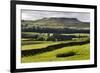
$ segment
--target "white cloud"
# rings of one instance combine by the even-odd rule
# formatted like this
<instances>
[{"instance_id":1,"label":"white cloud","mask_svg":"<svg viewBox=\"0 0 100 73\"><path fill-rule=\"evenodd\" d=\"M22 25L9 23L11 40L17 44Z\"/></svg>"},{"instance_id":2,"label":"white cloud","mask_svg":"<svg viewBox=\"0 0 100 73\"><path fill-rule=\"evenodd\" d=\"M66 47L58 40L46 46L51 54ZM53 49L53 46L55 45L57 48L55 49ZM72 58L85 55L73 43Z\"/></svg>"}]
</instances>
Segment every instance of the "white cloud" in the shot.
<instances>
[{"instance_id":1,"label":"white cloud","mask_svg":"<svg viewBox=\"0 0 100 73\"><path fill-rule=\"evenodd\" d=\"M81 21L85 22L89 22L90 20L90 14L85 12L64 12L50 11L46 11L32 10L22 10L22 20L35 20L44 18L53 17L61 17L72 18L76 18Z\"/></svg>"}]
</instances>

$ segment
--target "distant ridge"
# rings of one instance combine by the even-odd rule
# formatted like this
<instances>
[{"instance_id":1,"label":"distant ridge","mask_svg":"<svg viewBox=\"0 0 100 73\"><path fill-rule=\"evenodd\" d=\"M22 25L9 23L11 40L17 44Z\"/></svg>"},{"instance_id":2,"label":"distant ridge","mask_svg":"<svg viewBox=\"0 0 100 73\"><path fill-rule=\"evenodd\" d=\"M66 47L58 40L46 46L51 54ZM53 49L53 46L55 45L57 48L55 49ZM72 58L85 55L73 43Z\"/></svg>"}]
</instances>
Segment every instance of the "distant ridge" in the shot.
<instances>
[{"instance_id":1,"label":"distant ridge","mask_svg":"<svg viewBox=\"0 0 100 73\"><path fill-rule=\"evenodd\" d=\"M84 22L80 21L76 18L69 18L59 17L61 18L55 17L53 17L49 18L44 18L36 20L31 21L33 20L22 20L22 25L28 24L26 25L36 26L45 27L46 29L46 27L50 28L48 27L53 28L58 28L56 27L61 28L59 27L63 28L74 27L78 28L76 27L80 28L78 27L83 28L89 28L90 27L90 23L88 22Z\"/></svg>"}]
</instances>

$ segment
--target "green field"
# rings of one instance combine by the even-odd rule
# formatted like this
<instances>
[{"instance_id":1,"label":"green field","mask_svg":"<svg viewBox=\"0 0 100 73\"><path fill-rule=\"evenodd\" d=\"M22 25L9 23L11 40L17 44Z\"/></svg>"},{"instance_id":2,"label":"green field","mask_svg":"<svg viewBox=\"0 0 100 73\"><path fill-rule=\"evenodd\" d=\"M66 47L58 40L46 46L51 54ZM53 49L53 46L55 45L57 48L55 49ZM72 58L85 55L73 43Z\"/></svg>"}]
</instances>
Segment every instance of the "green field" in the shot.
<instances>
[{"instance_id":1,"label":"green field","mask_svg":"<svg viewBox=\"0 0 100 73\"><path fill-rule=\"evenodd\" d=\"M39 54L31 56L25 57L22 58L22 63L31 62L36 62L49 61L60 61L73 60L86 60L90 58L89 54L90 56L90 48L89 50L90 45L88 44L84 44L86 45L83 45L79 46L81 45L76 46L64 47L57 50L52 51L48 52L46 52ZM56 56L57 54L68 53L69 52L75 52L76 55L67 57L57 58ZM38 45L39 47L39 44Z\"/></svg>"},{"instance_id":2,"label":"green field","mask_svg":"<svg viewBox=\"0 0 100 73\"><path fill-rule=\"evenodd\" d=\"M56 50L48 51L44 52L31 55L25 56L22 57L21 60L22 63L39 62L44 62L59 61L66 61L71 60L69 61L78 60L86 60L90 59L90 44L88 43L80 45L66 46L68 45L66 45L57 49L52 47L52 48ZM22 41L22 45L21 50L24 51L31 50L40 49L38 50L46 48L49 46L55 45L59 45L63 43L78 42L87 40L89 38L89 34L79 34L81 35L77 34L61 34L64 35L68 35L83 36L87 36L87 37L69 40L67 41L34 41L34 39L30 38L22 38L21 43ZM64 57L57 57L59 56L56 56L61 54L68 54ZM32 33L31 33L26 32L26 33L23 34L34 34ZM34 33L36 34L37 34L39 33Z\"/></svg>"}]
</instances>

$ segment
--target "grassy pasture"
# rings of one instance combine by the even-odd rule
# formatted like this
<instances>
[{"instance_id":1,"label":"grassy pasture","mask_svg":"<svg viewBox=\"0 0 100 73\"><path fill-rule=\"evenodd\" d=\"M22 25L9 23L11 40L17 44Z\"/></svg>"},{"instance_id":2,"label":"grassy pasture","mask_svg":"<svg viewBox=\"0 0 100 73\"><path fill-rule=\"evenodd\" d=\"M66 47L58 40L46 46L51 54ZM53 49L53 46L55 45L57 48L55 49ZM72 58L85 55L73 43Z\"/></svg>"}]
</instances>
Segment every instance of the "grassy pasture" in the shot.
<instances>
[{"instance_id":1,"label":"grassy pasture","mask_svg":"<svg viewBox=\"0 0 100 73\"><path fill-rule=\"evenodd\" d=\"M86 44L81 45L67 46L67 45L61 48L55 49L57 48L53 48L56 50L50 51L49 51L41 53L34 55L25 56L21 58L21 62L23 63L38 62L44 62L59 61L66 61L71 60L69 61L78 60L88 60L90 57L90 44L88 43ZM22 51L26 50L30 50L34 49L32 50L38 49L42 49L47 47L50 46L64 43L77 42L89 40L89 34L84 33L80 34L78 33L74 33L76 34L60 34L63 35L68 36L73 35L77 37L81 37L79 38L72 38L72 40L62 41L39 41L39 40L37 41L32 38L22 38L21 40L21 45L22 43L21 48ZM22 34L33 35L39 35L39 33L35 32L22 32ZM64 57L58 57L58 55L62 55L61 54L67 55ZM44 33L43 32L44 37L48 37L46 35L48 34Z\"/></svg>"},{"instance_id":2,"label":"grassy pasture","mask_svg":"<svg viewBox=\"0 0 100 73\"><path fill-rule=\"evenodd\" d=\"M76 46L64 47L57 50L52 51L43 53L42 54L32 55L34 56L23 57L21 61L23 62L21 63L34 62L41 62L50 61L48 62L55 61L60 61L73 60L88 60L90 57L90 48L89 50L90 45L88 44L84 44L86 45L83 45L79 46L81 45ZM57 54L68 53L69 52L75 52L75 55L67 57L57 57Z\"/></svg>"},{"instance_id":3,"label":"grassy pasture","mask_svg":"<svg viewBox=\"0 0 100 73\"><path fill-rule=\"evenodd\" d=\"M22 50L37 49L40 49L48 46L51 45L59 44L61 42L56 42L48 41L50 42L44 41L33 41L30 43L34 43L29 45L24 45L22 46ZM38 44L33 44L36 43Z\"/></svg>"}]
</instances>

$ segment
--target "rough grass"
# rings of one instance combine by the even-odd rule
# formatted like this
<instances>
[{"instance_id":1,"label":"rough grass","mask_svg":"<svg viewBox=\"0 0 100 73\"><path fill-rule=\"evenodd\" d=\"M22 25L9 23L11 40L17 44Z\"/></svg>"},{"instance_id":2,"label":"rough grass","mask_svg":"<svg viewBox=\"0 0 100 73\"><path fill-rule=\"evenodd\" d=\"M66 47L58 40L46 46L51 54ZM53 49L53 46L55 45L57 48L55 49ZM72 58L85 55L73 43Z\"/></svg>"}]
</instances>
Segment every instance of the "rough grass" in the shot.
<instances>
[{"instance_id":1,"label":"rough grass","mask_svg":"<svg viewBox=\"0 0 100 73\"><path fill-rule=\"evenodd\" d=\"M45 62L60 61L66 61L71 60L69 61L78 60L86 60L90 59L90 44L88 43L83 45L69 46L65 46L61 48L57 48L59 49L53 48L56 49L56 50L49 51L41 53L34 55L25 56L21 58L21 62L23 63L38 62ZM57 41L59 42L51 41L35 41L31 38L24 38L24 39L22 38L21 42L22 44L21 49L22 51L25 50L37 49L41 49L49 46L56 45L62 43L77 42L84 41L88 39L89 39L89 34L81 34L75 33L77 34L61 34L64 35L68 35L83 36L88 36L84 38L73 38L72 40L66 41ZM30 32L22 32L22 34L38 34L40 33Z\"/></svg>"},{"instance_id":2,"label":"rough grass","mask_svg":"<svg viewBox=\"0 0 100 73\"><path fill-rule=\"evenodd\" d=\"M27 41L26 44L28 45L22 45L21 50L26 50L35 49L39 49L44 48L50 45L55 45L61 43L65 42L64 41L60 42L46 41ZM24 42L25 42L25 41L24 40Z\"/></svg>"},{"instance_id":3,"label":"rough grass","mask_svg":"<svg viewBox=\"0 0 100 73\"><path fill-rule=\"evenodd\" d=\"M58 42L54 42L54 41L34 41L29 39L29 40L27 39L27 40L24 40L22 39L21 43L22 43L21 50L30 50L30 49L41 49L41 48L44 48L48 46L51 46L52 45L60 44L60 43L69 43L69 42L81 42L81 41L84 41L87 40L87 38L85 38L81 40L81 39L69 40L69 41L58 41ZM28 40L28 41L27 40Z\"/></svg>"},{"instance_id":4,"label":"rough grass","mask_svg":"<svg viewBox=\"0 0 100 73\"><path fill-rule=\"evenodd\" d=\"M88 44L84 44L86 45L81 45L73 46L65 47L55 50L49 52L45 52L40 54L35 55L26 57L24 57L21 59L22 63L26 63L35 62L45 62L49 61L47 62L56 61L61 61L74 60L88 60L90 57L90 45ZM63 54L67 53L66 54L71 52L74 52L75 54L70 56L62 57L57 57L58 54Z\"/></svg>"}]
</instances>

